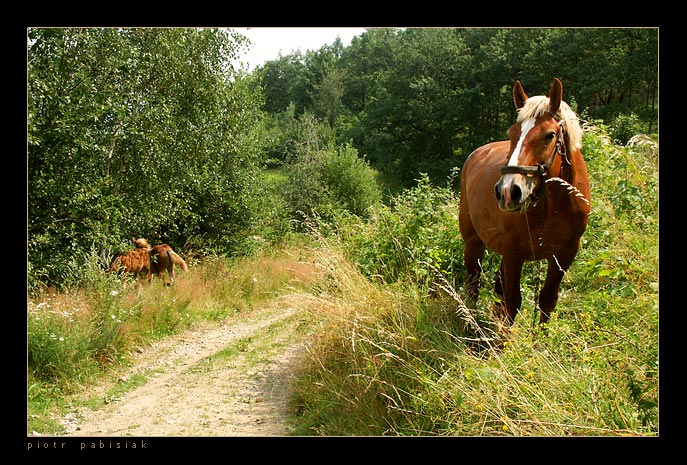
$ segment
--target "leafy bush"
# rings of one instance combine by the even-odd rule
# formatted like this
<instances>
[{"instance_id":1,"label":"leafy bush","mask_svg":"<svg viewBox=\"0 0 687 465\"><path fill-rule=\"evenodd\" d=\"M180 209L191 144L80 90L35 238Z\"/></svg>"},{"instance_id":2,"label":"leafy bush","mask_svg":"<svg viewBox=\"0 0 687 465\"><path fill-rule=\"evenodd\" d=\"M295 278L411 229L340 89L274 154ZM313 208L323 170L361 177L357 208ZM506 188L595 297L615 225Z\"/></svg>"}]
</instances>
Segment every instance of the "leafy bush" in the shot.
<instances>
[{"instance_id":1,"label":"leafy bush","mask_svg":"<svg viewBox=\"0 0 687 465\"><path fill-rule=\"evenodd\" d=\"M346 245L350 245L349 254L366 276L379 278L383 281L389 283L408 279L425 287L431 286L440 276L452 280L458 278L462 268L462 243L458 228L458 202L453 192L448 188L436 187L432 185L428 176L423 174L415 187L402 192L399 196L392 199L390 206L380 205L374 210L370 222L366 224L351 225L342 231Z\"/></svg>"},{"instance_id":2,"label":"leafy bush","mask_svg":"<svg viewBox=\"0 0 687 465\"><path fill-rule=\"evenodd\" d=\"M638 116L634 113L628 114L620 114L615 118L610 126L610 135L614 141L624 146L630 139L641 131L641 122Z\"/></svg>"},{"instance_id":3,"label":"leafy bush","mask_svg":"<svg viewBox=\"0 0 687 465\"><path fill-rule=\"evenodd\" d=\"M252 78L231 71L231 59L237 52L241 39L229 30L181 28L164 29L60 28L33 28L28 31L27 105L28 115L28 251L30 288L68 286L71 270L65 265L95 244L103 254L117 248L120 242L134 235L148 238L151 242L210 247L229 255L240 255L246 250L255 220L260 147L261 95Z\"/></svg>"},{"instance_id":4,"label":"leafy bush","mask_svg":"<svg viewBox=\"0 0 687 465\"><path fill-rule=\"evenodd\" d=\"M328 197L339 204L343 209L361 217L368 217L369 209L381 200L381 194L375 179L375 172L364 159L358 156L358 151L351 144L346 144L334 150L329 150L324 153L321 169L321 175Z\"/></svg>"},{"instance_id":5,"label":"leafy bush","mask_svg":"<svg viewBox=\"0 0 687 465\"><path fill-rule=\"evenodd\" d=\"M329 136L329 126L325 123L318 123L311 115L305 114L299 120L302 127L299 143L295 144L296 150L287 167L288 179L285 189L285 197L292 211L294 218L299 219L299 212L309 217L318 216L323 220L333 219L337 212L345 211L366 218L371 207L381 200L381 192L377 184L374 171L364 158L360 157L356 149L349 144L337 146Z\"/></svg>"}]
</instances>

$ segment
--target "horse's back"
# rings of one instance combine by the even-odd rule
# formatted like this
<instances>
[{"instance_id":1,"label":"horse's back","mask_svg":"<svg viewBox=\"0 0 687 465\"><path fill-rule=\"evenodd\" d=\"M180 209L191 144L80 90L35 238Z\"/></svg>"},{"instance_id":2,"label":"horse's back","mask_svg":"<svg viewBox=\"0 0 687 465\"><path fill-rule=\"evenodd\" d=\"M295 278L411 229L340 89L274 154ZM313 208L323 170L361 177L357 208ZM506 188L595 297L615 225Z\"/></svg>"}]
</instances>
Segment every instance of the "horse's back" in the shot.
<instances>
[{"instance_id":1,"label":"horse's back","mask_svg":"<svg viewBox=\"0 0 687 465\"><path fill-rule=\"evenodd\" d=\"M460 221L471 221L471 211L479 212L486 208L485 202L492 202L493 198L493 188L500 175L500 166L504 164L507 158L509 146L509 141L500 141L484 145L473 151L466 160L461 170L460 199Z\"/></svg>"},{"instance_id":2,"label":"horse's back","mask_svg":"<svg viewBox=\"0 0 687 465\"><path fill-rule=\"evenodd\" d=\"M494 192L494 187L501 175L500 168L506 163L510 145L510 141L500 141L484 145L472 152L464 164L461 173L459 224L461 234L466 244L480 247L479 242L483 243L496 252L502 254L506 246L503 240L503 232L510 229L505 223L519 218L513 214L509 217L499 210Z\"/></svg>"},{"instance_id":3,"label":"horse's back","mask_svg":"<svg viewBox=\"0 0 687 465\"><path fill-rule=\"evenodd\" d=\"M144 249L138 248L128 252L124 252L116 254L111 262L109 270L112 272L122 270L126 272L130 272L135 274L145 272L150 269L150 259L148 251Z\"/></svg>"},{"instance_id":4,"label":"horse's back","mask_svg":"<svg viewBox=\"0 0 687 465\"><path fill-rule=\"evenodd\" d=\"M495 183L500 175L499 167L506 163L510 144L510 141L499 141L487 144L478 148L472 152L466 160L461 171L461 191L469 196L472 189L477 186L474 184L482 184L493 177Z\"/></svg>"}]
</instances>

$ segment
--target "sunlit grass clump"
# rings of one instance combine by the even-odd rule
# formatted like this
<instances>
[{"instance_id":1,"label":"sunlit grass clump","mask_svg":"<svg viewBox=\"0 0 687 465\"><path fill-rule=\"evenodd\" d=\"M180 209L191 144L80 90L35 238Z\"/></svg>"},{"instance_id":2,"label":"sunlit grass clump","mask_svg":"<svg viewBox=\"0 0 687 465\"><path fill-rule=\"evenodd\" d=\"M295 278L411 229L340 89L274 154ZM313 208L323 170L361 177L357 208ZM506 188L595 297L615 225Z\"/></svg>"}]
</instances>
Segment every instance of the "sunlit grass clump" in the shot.
<instances>
[{"instance_id":1,"label":"sunlit grass clump","mask_svg":"<svg viewBox=\"0 0 687 465\"><path fill-rule=\"evenodd\" d=\"M587 126L585 149L592 185L592 212L580 253L564 278L556 311L545 329L535 325L535 294L542 284L545 268L530 262L523 271L523 305L514 326L505 332L489 316L494 300L492 280L500 257L487 253L484 262L483 290L476 309L467 309L462 302L460 264L445 261L461 256L461 246L451 241L426 240L456 223L437 204L417 201L444 197L447 204L455 202L443 193L426 192L432 187L420 183L417 191L407 191L396 205L424 205L422 216L412 214L417 208L380 211L385 216L362 225L347 225L337 236L326 239L327 256L336 257L336 266L329 266L331 287L308 301L311 312L323 321L323 334L310 345L309 357L296 386L295 404L300 413L297 433L307 435L614 436L658 435L658 230L657 145L649 143L623 146L612 145L602 128ZM386 267L397 262L409 270L427 269L433 281L410 279L412 272L399 281ZM407 223L419 234L409 236L388 234L392 231L402 233ZM442 257L441 267L432 266L432 257Z\"/></svg>"},{"instance_id":2,"label":"sunlit grass clump","mask_svg":"<svg viewBox=\"0 0 687 465\"><path fill-rule=\"evenodd\" d=\"M306 254L307 250L299 247L287 246L280 249L270 250L256 256L233 261L220 257L206 257L201 261L190 262L189 272L178 272L175 285L165 287L160 280L154 279L151 285L131 277L107 274L95 264L81 286L59 292L48 290L27 301L27 384L29 429L47 433L59 432L59 425L46 421L49 412L64 406L64 398L125 366L132 351L146 346L153 341L185 330L202 321L216 321L248 314L257 307L282 293L311 286L318 277Z\"/></svg>"}]
</instances>

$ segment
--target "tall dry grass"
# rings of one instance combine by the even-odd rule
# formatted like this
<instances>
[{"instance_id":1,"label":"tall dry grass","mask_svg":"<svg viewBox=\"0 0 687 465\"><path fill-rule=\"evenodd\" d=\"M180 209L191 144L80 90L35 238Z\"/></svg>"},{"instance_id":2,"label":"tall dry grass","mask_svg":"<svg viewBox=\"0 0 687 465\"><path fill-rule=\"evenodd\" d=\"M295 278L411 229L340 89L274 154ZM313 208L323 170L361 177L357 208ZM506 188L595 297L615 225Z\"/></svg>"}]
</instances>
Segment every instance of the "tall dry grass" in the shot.
<instances>
[{"instance_id":1,"label":"tall dry grass","mask_svg":"<svg viewBox=\"0 0 687 465\"><path fill-rule=\"evenodd\" d=\"M188 272L179 272L174 286L166 287L156 278L151 285L127 276L119 277L105 273L96 266L82 286L57 292L49 290L27 300L27 381L29 429L47 434L58 433L61 427L53 421L51 413L64 407L64 397L114 373L127 362L129 353L156 340L191 327L198 322L240 318L283 293L311 286L320 279L318 268L311 265L307 247L287 245L280 249L267 250L256 256L233 261L220 257L206 257L201 261L191 261Z\"/></svg>"},{"instance_id":2,"label":"tall dry grass","mask_svg":"<svg viewBox=\"0 0 687 465\"><path fill-rule=\"evenodd\" d=\"M464 306L456 291L444 284L444 292L429 297L401 285L373 284L335 248L324 251L320 262L329 276L317 293L292 294L293 304L306 308L323 329L309 345L308 357L295 386L294 404L299 413L297 435L440 435L483 436L652 435L657 433L656 372L652 372L652 351L633 346L636 342L622 339L628 332L637 331L637 338L651 337L652 323L644 318L634 322L632 328L612 335L615 343L592 345L588 333L582 330L585 322L553 319L546 331L531 326L531 317L526 309L506 337L496 337L488 318ZM563 305L570 305L570 298L563 300Z\"/></svg>"},{"instance_id":3,"label":"tall dry grass","mask_svg":"<svg viewBox=\"0 0 687 465\"><path fill-rule=\"evenodd\" d=\"M353 242L344 234L322 238L322 263L330 278L317 295L304 294L301 301L322 324L322 336L311 341L308 360L296 385L294 402L299 412L298 435L601 436L654 436L658 434L658 247L657 152L654 145L620 147L611 143L600 128L589 129L585 137L585 154L592 179L593 211L580 253L564 279L556 311L546 329L533 325L537 283L543 282L542 267L535 263L526 265L523 275L523 305L513 327L504 335L488 315L492 304L491 281L498 264L498 256L487 253L484 262L483 289L476 309L466 309L461 300L462 291L440 273L433 273L433 283L409 279L384 281L364 274L376 260L386 266L394 253L403 258L409 252L419 251L417 238L402 247L393 246L406 238L385 236L374 227L387 224L383 218L370 225L356 226ZM388 217L400 223L396 230L403 232L403 221L414 221L414 207L407 216L401 209L390 212ZM429 219L442 218L433 204L423 203ZM442 229L434 227L417 229L426 235ZM385 252L369 260L369 250ZM353 265L351 259L364 260L363 266ZM456 245L446 240L447 249ZM410 265L426 266L430 261ZM368 250L349 250L361 246Z\"/></svg>"}]
</instances>

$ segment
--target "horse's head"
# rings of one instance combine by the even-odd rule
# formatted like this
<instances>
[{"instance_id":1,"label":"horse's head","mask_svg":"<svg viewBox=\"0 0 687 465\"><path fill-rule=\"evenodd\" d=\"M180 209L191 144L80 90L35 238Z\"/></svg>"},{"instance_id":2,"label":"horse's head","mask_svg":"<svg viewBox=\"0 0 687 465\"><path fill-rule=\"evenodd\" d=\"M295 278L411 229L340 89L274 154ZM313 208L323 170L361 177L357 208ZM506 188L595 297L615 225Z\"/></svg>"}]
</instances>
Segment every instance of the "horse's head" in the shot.
<instances>
[{"instance_id":1,"label":"horse's head","mask_svg":"<svg viewBox=\"0 0 687 465\"><path fill-rule=\"evenodd\" d=\"M517 120L508 130L510 145L507 162L501 169L502 176L495 185L494 191L500 210L509 212L524 211L542 195L548 171L554 161L556 153L565 152L564 137L564 125L558 113L562 102L562 83L554 78L549 97L539 96L528 98L518 80L515 84L513 92L515 105L519 112Z\"/></svg>"},{"instance_id":2,"label":"horse's head","mask_svg":"<svg viewBox=\"0 0 687 465\"><path fill-rule=\"evenodd\" d=\"M136 239L132 237L132 241L135 245L138 250L138 248L143 249L148 249L148 250L152 249L152 248L146 239L142 238Z\"/></svg>"}]
</instances>

